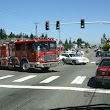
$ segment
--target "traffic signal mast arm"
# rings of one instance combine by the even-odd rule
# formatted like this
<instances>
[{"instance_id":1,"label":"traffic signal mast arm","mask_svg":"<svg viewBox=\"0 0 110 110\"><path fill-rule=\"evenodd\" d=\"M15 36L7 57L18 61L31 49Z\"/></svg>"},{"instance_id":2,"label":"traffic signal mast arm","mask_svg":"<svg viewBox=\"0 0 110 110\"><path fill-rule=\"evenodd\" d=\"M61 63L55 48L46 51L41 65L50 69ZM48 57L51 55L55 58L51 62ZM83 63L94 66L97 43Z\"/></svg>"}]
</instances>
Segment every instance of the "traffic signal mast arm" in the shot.
<instances>
[{"instance_id":1,"label":"traffic signal mast arm","mask_svg":"<svg viewBox=\"0 0 110 110\"><path fill-rule=\"evenodd\" d=\"M108 21L95 21L91 22L85 22L85 24L110 24L110 22ZM60 25L64 25L73 24L80 24L82 22L69 22L61 23L60 21ZM56 25L56 23L49 23L52 25Z\"/></svg>"}]
</instances>

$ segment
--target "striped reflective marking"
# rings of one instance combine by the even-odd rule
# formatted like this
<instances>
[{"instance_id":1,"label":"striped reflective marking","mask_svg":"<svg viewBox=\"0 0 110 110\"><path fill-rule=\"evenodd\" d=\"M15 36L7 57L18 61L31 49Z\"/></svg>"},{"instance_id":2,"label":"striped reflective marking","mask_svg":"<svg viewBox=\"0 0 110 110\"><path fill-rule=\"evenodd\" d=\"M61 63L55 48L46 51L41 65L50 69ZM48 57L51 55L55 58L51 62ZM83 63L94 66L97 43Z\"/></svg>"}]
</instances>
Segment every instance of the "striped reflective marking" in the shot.
<instances>
[{"instance_id":1,"label":"striped reflective marking","mask_svg":"<svg viewBox=\"0 0 110 110\"><path fill-rule=\"evenodd\" d=\"M87 76L78 76L70 83L73 84L82 84L86 77Z\"/></svg>"},{"instance_id":2,"label":"striped reflective marking","mask_svg":"<svg viewBox=\"0 0 110 110\"><path fill-rule=\"evenodd\" d=\"M41 83L49 83L54 80L58 78L59 77L61 76L52 76L40 82Z\"/></svg>"},{"instance_id":3,"label":"striped reflective marking","mask_svg":"<svg viewBox=\"0 0 110 110\"><path fill-rule=\"evenodd\" d=\"M15 82L22 82L35 77L38 75L30 75L25 77L12 81Z\"/></svg>"},{"instance_id":4,"label":"striped reflective marking","mask_svg":"<svg viewBox=\"0 0 110 110\"><path fill-rule=\"evenodd\" d=\"M2 79L10 78L8 77L13 77L15 75L8 75L0 77L0 81Z\"/></svg>"}]
</instances>

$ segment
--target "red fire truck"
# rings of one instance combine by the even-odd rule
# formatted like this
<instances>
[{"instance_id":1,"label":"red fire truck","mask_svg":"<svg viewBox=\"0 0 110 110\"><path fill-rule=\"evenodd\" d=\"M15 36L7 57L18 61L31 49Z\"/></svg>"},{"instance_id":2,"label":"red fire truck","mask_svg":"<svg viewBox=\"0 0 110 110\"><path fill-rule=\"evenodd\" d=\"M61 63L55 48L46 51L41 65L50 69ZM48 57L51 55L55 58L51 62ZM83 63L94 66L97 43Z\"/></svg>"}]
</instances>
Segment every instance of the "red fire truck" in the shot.
<instances>
[{"instance_id":1,"label":"red fire truck","mask_svg":"<svg viewBox=\"0 0 110 110\"><path fill-rule=\"evenodd\" d=\"M5 42L0 45L0 67L7 67L11 69L19 66L22 71L26 71L30 68L35 68L33 69L40 68L43 70L47 70L51 67L54 67L58 65L59 63L59 58L58 60L59 54L59 53L57 49L56 40L55 40L52 38L47 38L42 37L31 40L23 40L19 39L15 41L11 42Z\"/></svg>"}]
</instances>

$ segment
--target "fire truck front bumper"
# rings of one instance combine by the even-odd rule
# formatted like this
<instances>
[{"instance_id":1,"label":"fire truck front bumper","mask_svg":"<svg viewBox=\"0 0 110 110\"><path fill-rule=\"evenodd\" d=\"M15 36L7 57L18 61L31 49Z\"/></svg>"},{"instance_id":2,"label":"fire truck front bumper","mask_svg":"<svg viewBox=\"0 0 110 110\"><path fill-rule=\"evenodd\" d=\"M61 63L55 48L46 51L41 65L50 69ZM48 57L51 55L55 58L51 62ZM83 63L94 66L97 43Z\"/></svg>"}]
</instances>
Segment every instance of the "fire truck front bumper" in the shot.
<instances>
[{"instance_id":1,"label":"fire truck front bumper","mask_svg":"<svg viewBox=\"0 0 110 110\"><path fill-rule=\"evenodd\" d=\"M47 63L30 63L30 68L42 68L49 67L47 68L54 67L55 67L59 65L59 62L51 62Z\"/></svg>"}]
</instances>

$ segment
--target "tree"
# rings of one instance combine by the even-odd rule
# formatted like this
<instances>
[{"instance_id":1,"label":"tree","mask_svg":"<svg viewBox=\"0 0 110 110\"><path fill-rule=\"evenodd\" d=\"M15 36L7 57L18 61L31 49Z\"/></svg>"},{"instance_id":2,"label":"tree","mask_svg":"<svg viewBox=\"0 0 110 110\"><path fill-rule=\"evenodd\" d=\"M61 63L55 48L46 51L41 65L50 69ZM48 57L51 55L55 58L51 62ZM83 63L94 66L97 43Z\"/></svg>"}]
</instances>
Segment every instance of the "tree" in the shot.
<instances>
[{"instance_id":1,"label":"tree","mask_svg":"<svg viewBox=\"0 0 110 110\"><path fill-rule=\"evenodd\" d=\"M85 42L85 46L86 48L91 45L87 42Z\"/></svg>"},{"instance_id":2,"label":"tree","mask_svg":"<svg viewBox=\"0 0 110 110\"><path fill-rule=\"evenodd\" d=\"M42 33L41 37L45 37L43 33Z\"/></svg>"},{"instance_id":3,"label":"tree","mask_svg":"<svg viewBox=\"0 0 110 110\"><path fill-rule=\"evenodd\" d=\"M103 37L103 38L107 40L106 35L104 32Z\"/></svg>"},{"instance_id":4,"label":"tree","mask_svg":"<svg viewBox=\"0 0 110 110\"><path fill-rule=\"evenodd\" d=\"M105 51L108 51L110 49L110 45L106 43L107 44L103 44L105 45L101 48Z\"/></svg>"},{"instance_id":5,"label":"tree","mask_svg":"<svg viewBox=\"0 0 110 110\"><path fill-rule=\"evenodd\" d=\"M65 50L68 50L69 46L68 41L66 38L64 45Z\"/></svg>"},{"instance_id":6,"label":"tree","mask_svg":"<svg viewBox=\"0 0 110 110\"><path fill-rule=\"evenodd\" d=\"M31 32L30 39L34 39L34 36Z\"/></svg>"},{"instance_id":7,"label":"tree","mask_svg":"<svg viewBox=\"0 0 110 110\"><path fill-rule=\"evenodd\" d=\"M15 34L14 34L11 32L8 37L11 38L15 38Z\"/></svg>"},{"instance_id":8,"label":"tree","mask_svg":"<svg viewBox=\"0 0 110 110\"><path fill-rule=\"evenodd\" d=\"M101 39L101 44L103 44L107 42L106 34L104 33Z\"/></svg>"},{"instance_id":9,"label":"tree","mask_svg":"<svg viewBox=\"0 0 110 110\"><path fill-rule=\"evenodd\" d=\"M82 41L81 37L80 39L79 37L77 40L78 47L79 45L81 48Z\"/></svg>"},{"instance_id":10,"label":"tree","mask_svg":"<svg viewBox=\"0 0 110 110\"><path fill-rule=\"evenodd\" d=\"M71 49L72 47L71 37L69 41L68 48Z\"/></svg>"},{"instance_id":11,"label":"tree","mask_svg":"<svg viewBox=\"0 0 110 110\"><path fill-rule=\"evenodd\" d=\"M4 29L0 29L0 39L6 39L7 37L6 33Z\"/></svg>"},{"instance_id":12,"label":"tree","mask_svg":"<svg viewBox=\"0 0 110 110\"><path fill-rule=\"evenodd\" d=\"M24 38L28 38L30 37L26 34L25 33Z\"/></svg>"},{"instance_id":13,"label":"tree","mask_svg":"<svg viewBox=\"0 0 110 110\"><path fill-rule=\"evenodd\" d=\"M48 38L48 35L46 34L45 33L45 37Z\"/></svg>"},{"instance_id":14,"label":"tree","mask_svg":"<svg viewBox=\"0 0 110 110\"><path fill-rule=\"evenodd\" d=\"M64 43L60 40L58 44L62 44Z\"/></svg>"}]
</instances>

